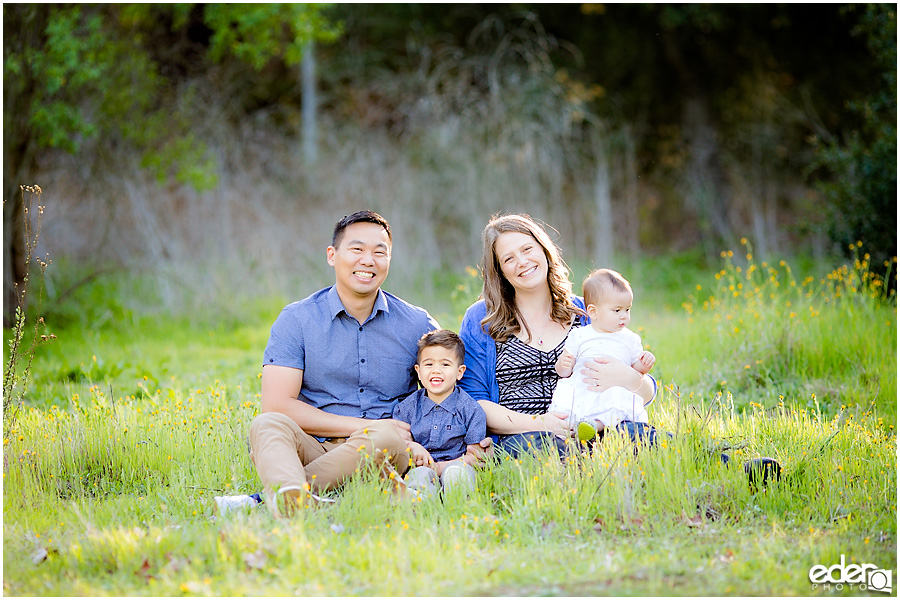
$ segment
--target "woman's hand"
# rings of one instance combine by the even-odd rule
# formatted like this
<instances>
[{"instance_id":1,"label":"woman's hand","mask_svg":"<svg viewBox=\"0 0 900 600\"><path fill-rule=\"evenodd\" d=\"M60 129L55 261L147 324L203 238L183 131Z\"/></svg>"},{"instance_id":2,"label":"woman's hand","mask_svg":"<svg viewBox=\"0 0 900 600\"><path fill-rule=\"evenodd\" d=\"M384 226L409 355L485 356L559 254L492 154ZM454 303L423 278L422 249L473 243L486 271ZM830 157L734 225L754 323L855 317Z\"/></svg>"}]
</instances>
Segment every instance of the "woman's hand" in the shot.
<instances>
[{"instance_id":1,"label":"woman's hand","mask_svg":"<svg viewBox=\"0 0 900 600\"><path fill-rule=\"evenodd\" d=\"M535 420L539 426L536 429L547 431L563 439L571 437L572 433L572 428L568 420L568 414L560 412L549 412L538 416Z\"/></svg>"},{"instance_id":2,"label":"woman's hand","mask_svg":"<svg viewBox=\"0 0 900 600\"><path fill-rule=\"evenodd\" d=\"M643 375L631 367L611 357L602 356L586 362L585 368L580 370L589 391L601 392L612 387L622 387L641 397L646 405L653 401L656 391L656 383L650 375Z\"/></svg>"},{"instance_id":3,"label":"woman's hand","mask_svg":"<svg viewBox=\"0 0 900 600\"><path fill-rule=\"evenodd\" d=\"M493 441L491 437L486 437L477 444L471 444L467 445L466 453L461 460L465 463L471 466L478 466L484 464L493 454L494 450L493 445Z\"/></svg>"},{"instance_id":4,"label":"woman's hand","mask_svg":"<svg viewBox=\"0 0 900 600\"><path fill-rule=\"evenodd\" d=\"M631 391L636 391L642 385L642 376L633 368L614 358L606 356L601 356L589 360L585 363L585 367L581 370L587 389L593 392L602 392L612 387L623 387Z\"/></svg>"}]
</instances>

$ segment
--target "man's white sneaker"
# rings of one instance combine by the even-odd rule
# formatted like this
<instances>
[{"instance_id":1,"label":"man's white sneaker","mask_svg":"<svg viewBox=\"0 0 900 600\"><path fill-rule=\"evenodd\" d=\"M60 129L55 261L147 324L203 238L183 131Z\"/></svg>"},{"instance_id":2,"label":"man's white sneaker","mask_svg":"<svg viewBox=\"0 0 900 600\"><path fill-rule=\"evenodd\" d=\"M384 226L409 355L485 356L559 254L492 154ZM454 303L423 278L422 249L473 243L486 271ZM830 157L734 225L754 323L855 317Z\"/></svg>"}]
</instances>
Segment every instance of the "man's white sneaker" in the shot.
<instances>
[{"instance_id":1,"label":"man's white sneaker","mask_svg":"<svg viewBox=\"0 0 900 600\"><path fill-rule=\"evenodd\" d=\"M217 510L219 514L224 514L238 511L243 509L254 508L260 503L255 497L248 495L231 495L229 496L214 496Z\"/></svg>"}]
</instances>

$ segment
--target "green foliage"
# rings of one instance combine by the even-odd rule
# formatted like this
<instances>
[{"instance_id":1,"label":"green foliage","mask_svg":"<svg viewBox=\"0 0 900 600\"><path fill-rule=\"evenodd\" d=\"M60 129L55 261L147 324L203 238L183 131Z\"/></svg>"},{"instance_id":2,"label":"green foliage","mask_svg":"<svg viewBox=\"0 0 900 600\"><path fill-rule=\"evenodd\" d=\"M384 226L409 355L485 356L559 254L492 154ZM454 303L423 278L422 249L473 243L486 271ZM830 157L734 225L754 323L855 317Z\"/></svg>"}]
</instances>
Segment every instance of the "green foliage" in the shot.
<instances>
[{"instance_id":1,"label":"green foliage","mask_svg":"<svg viewBox=\"0 0 900 600\"><path fill-rule=\"evenodd\" d=\"M189 113L172 112L169 83L160 73L162 67L144 47L142 29L160 15L149 5L110 7L72 5L42 8L23 6L3 9L14 38L5 42L4 78L8 86L5 93L23 102L24 112L3 112L7 132L12 119L28 122L28 130L18 130L38 146L78 152L87 140L118 137L142 147L145 167L151 168L163 179L173 176L177 181L190 183L199 189L209 189L215 182L214 162L204 143L189 131L192 123ZM341 28L330 25L324 14L324 5L270 4L259 5L215 4L204 6L205 23L213 30L208 54L216 61L228 53L258 69L273 59L281 59L292 65L300 60L303 48L308 41L334 42ZM187 26L192 5L178 4L159 9L170 14L173 30ZM29 26L40 28L39 32L16 31Z\"/></svg>"},{"instance_id":2,"label":"green foliage","mask_svg":"<svg viewBox=\"0 0 900 600\"><path fill-rule=\"evenodd\" d=\"M9 594L97 595L112 589L124 595L251 594L265 588L270 595L671 595L675 582L678 594L741 594L800 595L809 593L808 568L848 556L848 561L872 563L884 569L896 558L896 436L883 430L872 415L840 413L830 420L819 412L784 406L768 412L756 408L741 416L725 403L689 402L668 389L654 406L653 415L661 429L678 433L654 449L635 452L627 440L612 434L592 450L574 451L563 463L544 453L515 460L500 457L478 473L475 492L417 501L398 499L368 468L349 481L334 503L307 508L294 519L276 521L264 507L227 515L214 515L212 496L257 490L258 482L244 443L248 422L258 413L258 403L245 387L219 383L194 389L147 387L134 397L113 396L97 386L69 395L66 405L27 411L14 435L3 442L10 461L4 479L4 571ZM777 457L785 467L781 482L758 489L748 487L741 462L761 454ZM719 448L728 448L734 462L724 467L718 458Z\"/></svg>"},{"instance_id":3,"label":"green foliage","mask_svg":"<svg viewBox=\"0 0 900 600\"><path fill-rule=\"evenodd\" d=\"M853 33L865 37L884 84L864 100L848 102L848 108L861 119L862 127L850 131L845 138L814 139L818 158L812 167L823 169L828 176L818 186L828 200L826 224L827 233L839 248L846 249L860 239L877 262L888 260L896 254L897 144L896 115L896 87L897 39L896 6L887 4L871 4L863 6L848 7L848 11L864 11Z\"/></svg>"},{"instance_id":4,"label":"green foliage","mask_svg":"<svg viewBox=\"0 0 900 600\"><path fill-rule=\"evenodd\" d=\"M882 264L872 264L870 254L858 255L862 242L852 248L855 260L819 277L797 277L784 259L778 265L755 261L749 242L743 240L745 256L737 259L732 251L722 252L724 266L716 275L711 290L698 285L684 304L690 326L674 347L668 342L672 358L697 351L706 357L702 363L669 362L663 357L658 363L673 380L693 387L696 381L701 395L733 391L742 409L755 402L769 407L784 401L835 411L842 406L868 407L873 400L884 417L896 419L896 293L896 257ZM683 369L673 377L671 367ZM658 336L651 326L650 336Z\"/></svg>"},{"instance_id":5,"label":"green foliage","mask_svg":"<svg viewBox=\"0 0 900 600\"><path fill-rule=\"evenodd\" d=\"M341 27L330 23L324 14L327 4L298 4L266 3L262 4L209 4L204 6L204 21L213 31L209 51L213 60L221 60L227 55L232 55L258 70L274 58L283 59L288 66L300 63L306 43L313 41L334 42L341 32Z\"/></svg>"},{"instance_id":6,"label":"green foliage","mask_svg":"<svg viewBox=\"0 0 900 600\"><path fill-rule=\"evenodd\" d=\"M15 297L14 318L10 331L4 331L3 416L3 429L5 438L15 428L20 408L27 395L33 374L33 361L40 346L56 338L55 334L48 334L46 322L40 314L43 298L45 273L50 263L49 256L46 261L34 256L40 238L44 207L39 204L42 191L39 186L22 186L20 192L24 207L25 221L23 246L25 250L24 262L25 274L23 281L15 286ZM37 295L37 315L29 317L26 313L26 294ZM32 269L37 280L30 284Z\"/></svg>"},{"instance_id":7,"label":"green foliage","mask_svg":"<svg viewBox=\"0 0 900 600\"><path fill-rule=\"evenodd\" d=\"M809 567L847 559L886 567L896 560L896 436L895 323L894 297L884 282L895 271L876 276L866 257L811 281L784 266L756 263L748 247L742 259L725 252L723 270L707 276L711 290L697 290L688 316L657 308L640 319L659 359L655 372L664 386L649 410L654 425L675 435L661 438L656 450L635 452L627 440L611 434L593 452L575 451L562 463L547 455L498 460L478 475L476 492L429 501L400 501L367 469L349 482L332 505L313 507L291 521L275 521L265 508L229 515L214 515L212 495L259 492L259 481L246 450L247 428L259 410L259 359L273 314L248 315L248 326L198 327L186 319L152 319L132 314L128 323L71 322L55 344L42 348L26 409L4 440L4 569L8 594L102 595L112 589L121 594L213 594L372 595L665 595L678 594L799 595L810 593ZM761 489L748 487L741 463L756 456L773 456L785 466L782 481ZM448 311L460 312L478 291L478 274L468 271L458 277L434 276L450 300ZM691 254L666 261L661 285L671 294L698 274L700 258ZM85 301L103 303L116 289L103 283ZM716 375L727 372L725 385L692 379L687 374ZM720 463L721 450L733 457L728 467ZM786 335L790 344L773 348Z\"/></svg>"},{"instance_id":8,"label":"green foliage","mask_svg":"<svg viewBox=\"0 0 900 600\"><path fill-rule=\"evenodd\" d=\"M5 93L18 96L25 102L25 114L4 114L6 126L12 119L28 121L29 132L38 146L56 148L77 152L85 140L107 133L121 124L128 138L140 138L147 135L136 117L150 111L161 84L158 74L144 52L110 25L104 14L95 8L78 5L48 9L31 7L4 8L5 17L20 26L28 26L28 19L35 19L33 26L42 27L40 43L31 43L25 32L17 32L14 40L5 42L4 78L11 89ZM21 14L34 11L39 15Z\"/></svg>"},{"instance_id":9,"label":"green foliage","mask_svg":"<svg viewBox=\"0 0 900 600\"><path fill-rule=\"evenodd\" d=\"M141 166L154 173L158 181L162 183L171 178L178 182L191 185L198 190L213 190L218 182L215 157L207 151L207 145L199 140L194 133L188 132L181 136L172 138L165 142L159 151L147 153L141 161Z\"/></svg>"}]
</instances>

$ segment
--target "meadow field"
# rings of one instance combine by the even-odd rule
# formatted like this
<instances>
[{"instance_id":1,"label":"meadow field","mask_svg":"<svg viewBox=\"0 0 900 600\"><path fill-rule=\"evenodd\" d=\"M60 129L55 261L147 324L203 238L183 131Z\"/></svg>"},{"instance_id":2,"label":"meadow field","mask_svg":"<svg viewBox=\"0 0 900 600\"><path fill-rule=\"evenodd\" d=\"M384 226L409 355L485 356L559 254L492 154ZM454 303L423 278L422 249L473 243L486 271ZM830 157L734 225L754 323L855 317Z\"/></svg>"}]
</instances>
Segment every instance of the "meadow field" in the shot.
<instances>
[{"instance_id":1,"label":"meadow field","mask_svg":"<svg viewBox=\"0 0 900 600\"><path fill-rule=\"evenodd\" d=\"M247 427L259 410L260 362L271 322L288 298L263 300L241 317L160 317L128 310L116 302L117 284L99 279L83 289L90 295L83 311L37 332L56 336L37 347L33 362L19 361L12 372L29 379L23 404L4 406L3 589L5 596L239 596L696 595L783 596L883 594L860 583L814 584L808 574L815 565L867 564L897 573L896 327L895 262L873 266L865 254L835 269L811 263L796 272L788 262L758 262L747 242L721 256L721 270L705 272L666 264L631 264L626 273L665 271L667 279L658 289L636 277L633 327L656 356L660 393L649 409L651 422L674 435L654 449L636 451L623 439L611 435L591 451L575 448L563 464L547 455L515 460L499 457L479 472L476 491L420 501L396 500L386 483L365 471L348 483L331 504L312 507L290 520L275 520L265 508L216 515L213 495L255 493L260 487L247 453ZM471 269L439 277L442 303L430 309L443 326L455 329L481 287L477 271ZM740 464L761 455L776 458L784 467L781 480L750 487ZM12 333L4 332L7 373ZM727 467L717 457L723 450L734 458Z\"/></svg>"}]
</instances>

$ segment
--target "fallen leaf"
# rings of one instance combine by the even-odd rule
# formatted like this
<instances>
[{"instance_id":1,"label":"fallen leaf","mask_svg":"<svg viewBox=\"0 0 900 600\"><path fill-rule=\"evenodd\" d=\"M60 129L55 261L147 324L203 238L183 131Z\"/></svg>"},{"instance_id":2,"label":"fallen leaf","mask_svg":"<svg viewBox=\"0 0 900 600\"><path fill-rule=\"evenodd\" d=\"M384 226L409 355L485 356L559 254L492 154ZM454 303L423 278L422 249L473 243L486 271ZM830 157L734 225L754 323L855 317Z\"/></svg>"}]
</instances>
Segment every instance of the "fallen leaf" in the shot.
<instances>
[{"instance_id":1,"label":"fallen leaf","mask_svg":"<svg viewBox=\"0 0 900 600\"><path fill-rule=\"evenodd\" d=\"M541 527L541 537L549 537L552 533L556 527L555 522L549 521L551 522L544 523Z\"/></svg>"},{"instance_id":2,"label":"fallen leaf","mask_svg":"<svg viewBox=\"0 0 900 600\"><path fill-rule=\"evenodd\" d=\"M174 556L169 552L166 556L169 560L166 569L170 570L176 573L180 571L190 564L190 560L186 558Z\"/></svg>"},{"instance_id":3,"label":"fallen leaf","mask_svg":"<svg viewBox=\"0 0 900 600\"><path fill-rule=\"evenodd\" d=\"M704 527L704 522L702 516L698 513L695 517L690 517L682 509L682 518L686 525L690 527Z\"/></svg>"},{"instance_id":4,"label":"fallen leaf","mask_svg":"<svg viewBox=\"0 0 900 600\"><path fill-rule=\"evenodd\" d=\"M265 568L267 561L267 557L264 551L260 549L253 553L245 553L241 556L247 566L253 569L262 570Z\"/></svg>"},{"instance_id":5,"label":"fallen leaf","mask_svg":"<svg viewBox=\"0 0 900 600\"><path fill-rule=\"evenodd\" d=\"M151 574L152 568L149 559L145 558L142 563L136 575L142 576L147 580L154 578Z\"/></svg>"}]
</instances>

